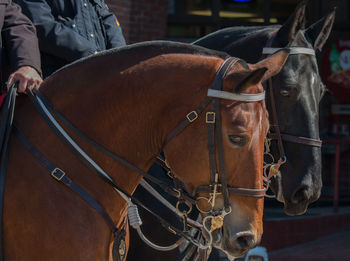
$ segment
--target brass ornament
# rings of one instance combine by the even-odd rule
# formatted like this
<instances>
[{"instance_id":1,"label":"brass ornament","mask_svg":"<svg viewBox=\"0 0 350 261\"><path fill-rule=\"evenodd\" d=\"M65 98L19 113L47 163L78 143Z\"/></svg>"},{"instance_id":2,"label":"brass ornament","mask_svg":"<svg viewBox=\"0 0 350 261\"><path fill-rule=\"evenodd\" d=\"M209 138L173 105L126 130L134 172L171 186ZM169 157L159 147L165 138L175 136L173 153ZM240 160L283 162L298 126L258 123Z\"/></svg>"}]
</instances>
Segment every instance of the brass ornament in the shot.
<instances>
[{"instance_id":1,"label":"brass ornament","mask_svg":"<svg viewBox=\"0 0 350 261\"><path fill-rule=\"evenodd\" d=\"M269 178L275 176L279 171L279 166L278 164L274 164L270 166L270 168L268 176Z\"/></svg>"},{"instance_id":2,"label":"brass ornament","mask_svg":"<svg viewBox=\"0 0 350 261\"><path fill-rule=\"evenodd\" d=\"M126 245L124 240L123 239L120 241L119 248L119 253L121 260L123 260L126 253Z\"/></svg>"},{"instance_id":3,"label":"brass ornament","mask_svg":"<svg viewBox=\"0 0 350 261\"><path fill-rule=\"evenodd\" d=\"M221 216L216 216L211 219L211 227L210 231L213 231L222 227L223 226L224 218L224 217L220 215Z\"/></svg>"}]
</instances>

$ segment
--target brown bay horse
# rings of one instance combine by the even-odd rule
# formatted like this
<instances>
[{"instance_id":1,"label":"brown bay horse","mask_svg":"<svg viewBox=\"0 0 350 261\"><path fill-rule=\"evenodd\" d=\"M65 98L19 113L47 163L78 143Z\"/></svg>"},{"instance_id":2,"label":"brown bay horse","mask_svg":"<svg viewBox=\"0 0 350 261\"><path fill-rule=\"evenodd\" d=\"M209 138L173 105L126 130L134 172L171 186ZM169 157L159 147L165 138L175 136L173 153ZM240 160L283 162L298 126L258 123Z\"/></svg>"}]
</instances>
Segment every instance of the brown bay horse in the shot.
<instances>
[{"instance_id":1,"label":"brown bay horse","mask_svg":"<svg viewBox=\"0 0 350 261\"><path fill-rule=\"evenodd\" d=\"M89 137L112 152L122 157L146 172L160 152L167 136L179 123L205 99L216 73L223 61L223 55L200 47L164 42L149 42L109 51L84 59L64 68L45 80L40 90L57 110ZM3 244L5 260L41 261L86 260L111 260L112 233L101 216L77 195L53 178L34 156L24 146L14 135L10 141L10 149L6 179L3 218ZM269 125L264 101L252 102L240 102L220 98L221 110L224 160L228 186L255 189L262 189L262 176L264 141ZM118 228L123 227L127 204L115 190L92 173L59 139L42 119L27 97L18 97L16 107L15 124L38 150L51 162L92 195L106 210ZM164 148L167 160L177 177L182 180L190 191L201 185L209 185L210 181L205 114L200 114L197 120L168 142ZM225 216L222 229L213 232L214 245L222 249L230 256L239 256L258 243L262 233L263 199L229 194L231 213ZM262 81L279 72L287 57L287 52L280 52L256 64L248 65L241 61L235 63L223 80L223 90L234 94L239 93L255 94L263 92ZM141 176L107 157L74 134L69 132L79 145L112 177L115 182L130 193L134 191L140 180ZM221 209L223 200L220 194L215 203L215 209Z\"/></svg>"}]
</instances>

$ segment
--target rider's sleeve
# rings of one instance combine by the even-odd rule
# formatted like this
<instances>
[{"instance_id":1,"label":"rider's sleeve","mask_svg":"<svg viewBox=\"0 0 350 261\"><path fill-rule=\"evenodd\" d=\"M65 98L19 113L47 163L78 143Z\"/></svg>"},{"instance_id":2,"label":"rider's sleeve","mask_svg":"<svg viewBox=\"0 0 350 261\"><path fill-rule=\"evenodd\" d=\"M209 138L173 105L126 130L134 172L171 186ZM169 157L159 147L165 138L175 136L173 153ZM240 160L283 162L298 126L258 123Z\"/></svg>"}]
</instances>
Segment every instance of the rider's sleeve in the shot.
<instances>
[{"instance_id":1,"label":"rider's sleeve","mask_svg":"<svg viewBox=\"0 0 350 261\"><path fill-rule=\"evenodd\" d=\"M126 44L122 31L120 24L115 15L109 11L107 5L103 3L101 8L99 10L99 15L101 18L101 22L104 29L106 40L106 49L123 46Z\"/></svg>"},{"instance_id":2,"label":"rider's sleeve","mask_svg":"<svg viewBox=\"0 0 350 261\"><path fill-rule=\"evenodd\" d=\"M23 11L32 21L36 27L39 41L40 51L63 59L69 62L92 54L96 51L95 46L73 29L65 24L64 21L57 20L52 14L51 8L45 1L41 0L31 1L33 0L15 0L22 7Z\"/></svg>"},{"instance_id":3,"label":"rider's sleeve","mask_svg":"<svg viewBox=\"0 0 350 261\"><path fill-rule=\"evenodd\" d=\"M6 6L4 18L4 22L1 34L4 49L4 53L6 53L10 68L7 68L8 71L12 72L23 66L30 66L34 68L41 74L41 70L40 55L39 51L38 42L34 25L31 22L25 15L23 15L19 6L10 1Z\"/></svg>"}]
</instances>

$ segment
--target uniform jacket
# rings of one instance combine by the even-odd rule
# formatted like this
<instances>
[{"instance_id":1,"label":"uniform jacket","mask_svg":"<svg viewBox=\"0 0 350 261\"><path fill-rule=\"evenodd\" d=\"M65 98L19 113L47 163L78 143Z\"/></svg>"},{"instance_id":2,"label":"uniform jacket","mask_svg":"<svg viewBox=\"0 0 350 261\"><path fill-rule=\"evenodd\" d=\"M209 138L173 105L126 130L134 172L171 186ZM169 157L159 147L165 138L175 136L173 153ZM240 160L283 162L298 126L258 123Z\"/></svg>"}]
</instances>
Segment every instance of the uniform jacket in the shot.
<instances>
[{"instance_id":1,"label":"uniform jacket","mask_svg":"<svg viewBox=\"0 0 350 261\"><path fill-rule=\"evenodd\" d=\"M21 6L23 11L32 21L36 27L39 40L39 44L42 57L42 62L44 77L49 75L62 66L75 60L92 54L98 51L126 45L121 28L114 14L109 11L107 6L103 0L13 0Z\"/></svg>"},{"instance_id":2,"label":"uniform jacket","mask_svg":"<svg viewBox=\"0 0 350 261\"><path fill-rule=\"evenodd\" d=\"M0 0L0 19L1 39L0 43L1 81L2 85L6 81L10 73L15 71L22 66L30 66L36 69L40 74L41 72L40 57L38 43L35 28L31 22L26 16L22 14L19 6L15 4L10 0Z\"/></svg>"}]
</instances>

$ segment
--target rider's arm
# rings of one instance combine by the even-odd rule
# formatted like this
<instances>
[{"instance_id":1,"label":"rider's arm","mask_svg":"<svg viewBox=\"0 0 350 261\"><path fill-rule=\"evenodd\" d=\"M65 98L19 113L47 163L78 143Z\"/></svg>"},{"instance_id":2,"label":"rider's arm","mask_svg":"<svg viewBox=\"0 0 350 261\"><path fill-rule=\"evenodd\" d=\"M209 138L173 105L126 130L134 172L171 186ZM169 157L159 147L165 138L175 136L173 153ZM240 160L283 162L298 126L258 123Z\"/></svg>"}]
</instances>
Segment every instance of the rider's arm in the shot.
<instances>
[{"instance_id":1,"label":"rider's arm","mask_svg":"<svg viewBox=\"0 0 350 261\"><path fill-rule=\"evenodd\" d=\"M125 41L120 24L115 15L109 11L107 5L103 3L102 2L102 6L98 9L99 15L101 17L101 21L104 31L106 35L106 49L123 46L126 44Z\"/></svg>"},{"instance_id":2,"label":"rider's arm","mask_svg":"<svg viewBox=\"0 0 350 261\"><path fill-rule=\"evenodd\" d=\"M41 75L41 70L40 55L38 45L38 41L36 35L35 28L31 22L26 16L22 14L19 6L15 4L11 1L6 7L3 27L1 32L4 51L9 61L10 70L6 69L13 72L23 66L29 66L37 70Z\"/></svg>"},{"instance_id":3,"label":"rider's arm","mask_svg":"<svg viewBox=\"0 0 350 261\"><path fill-rule=\"evenodd\" d=\"M26 88L32 89L39 87L42 80L40 75L41 71L40 56L37 39L35 31L35 28L29 19L21 13L20 7L10 1L6 6L3 27L1 33L4 52L7 56L9 64L3 65L10 67L5 69L13 73L9 76L8 85L9 85L13 82L19 82L18 92L24 92Z\"/></svg>"}]
</instances>

